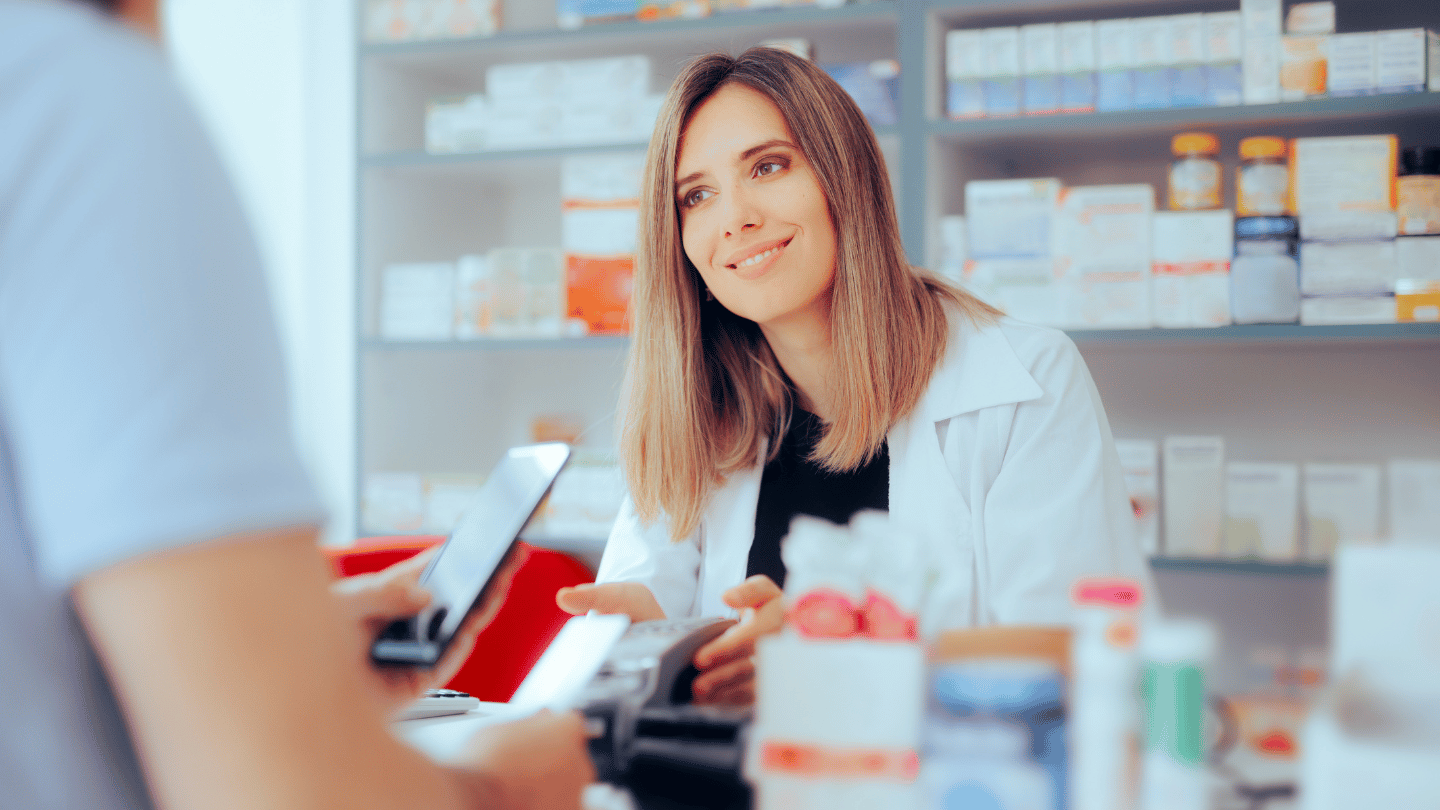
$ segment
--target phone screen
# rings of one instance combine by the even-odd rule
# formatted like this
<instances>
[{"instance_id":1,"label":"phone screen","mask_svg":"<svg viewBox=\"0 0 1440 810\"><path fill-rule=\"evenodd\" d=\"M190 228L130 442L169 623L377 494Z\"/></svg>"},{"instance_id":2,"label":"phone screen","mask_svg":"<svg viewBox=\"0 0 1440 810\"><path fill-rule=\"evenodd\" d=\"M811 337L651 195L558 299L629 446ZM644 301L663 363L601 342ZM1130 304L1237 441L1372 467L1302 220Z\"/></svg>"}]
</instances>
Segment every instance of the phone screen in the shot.
<instances>
[{"instance_id":1,"label":"phone screen","mask_svg":"<svg viewBox=\"0 0 1440 810\"><path fill-rule=\"evenodd\" d=\"M432 594L431 604L412 622L406 622L403 634L394 624L373 647L372 654L379 661L402 663L432 663L438 660L469 613L481 601L490 582L569 457L569 447L561 442L512 448L492 472L470 508L421 576L421 584Z\"/></svg>"}]
</instances>

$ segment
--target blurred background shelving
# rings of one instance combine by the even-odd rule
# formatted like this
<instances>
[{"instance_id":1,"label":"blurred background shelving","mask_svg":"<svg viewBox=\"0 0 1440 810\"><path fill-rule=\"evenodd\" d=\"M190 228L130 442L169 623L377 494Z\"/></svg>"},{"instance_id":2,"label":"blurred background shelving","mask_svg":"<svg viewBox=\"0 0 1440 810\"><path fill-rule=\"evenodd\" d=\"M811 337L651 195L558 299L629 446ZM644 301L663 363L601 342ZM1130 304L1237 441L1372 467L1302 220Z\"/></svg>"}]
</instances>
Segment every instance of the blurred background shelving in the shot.
<instances>
[{"instance_id":1,"label":"blurred background shelving","mask_svg":"<svg viewBox=\"0 0 1440 810\"><path fill-rule=\"evenodd\" d=\"M1440 93L1399 94L1257 105L1052 115L953 121L944 117L944 36L953 28L1234 10L1239 0L882 0L833 8L783 8L684 20L598 24L571 31L557 29L553 3L506 3L503 30L491 38L358 45L359 177L357 494L368 474L396 470L482 475L509 445L528 441L536 414L570 413L584 423L583 444L599 456L614 452L613 417L628 340L618 337L393 343L378 338L377 305L380 271L393 262L444 261L497 247L557 245L560 233L560 164L570 155L639 153L641 142L436 155L424 151L427 101L483 90L485 70L497 64L644 54L652 65L651 93L662 92L689 58L711 50L740 51L767 38L798 37L810 41L820 64L892 59L900 63L898 124L877 128L899 204L904 242L912 262L936 267L939 218L962 213L966 180L1056 176L1067 185L1144 182L1163 190L1172 134L1198 128L1219 135L1226 188L1231 189L1240 137L1395 133L1403 145L1436 142L1440 127ZM1116 437L1157 439L1173 434L1225 436L1228 459L1264 461L1376 461L1409 456L1440 457L1440 324L1309 326L1293 324L1190 329L1072 331L1098 385ZM1297 645L1324 646L1328 591L1325 564L1159 559L1152 565L1166 609L1214 616L1235 649L1277 637ZM1391 0L1338 0L1339 30L1440 26L1440 5ZM571 538L572 546L598 551L600 539Z\"/></svg>"}]
</instances>

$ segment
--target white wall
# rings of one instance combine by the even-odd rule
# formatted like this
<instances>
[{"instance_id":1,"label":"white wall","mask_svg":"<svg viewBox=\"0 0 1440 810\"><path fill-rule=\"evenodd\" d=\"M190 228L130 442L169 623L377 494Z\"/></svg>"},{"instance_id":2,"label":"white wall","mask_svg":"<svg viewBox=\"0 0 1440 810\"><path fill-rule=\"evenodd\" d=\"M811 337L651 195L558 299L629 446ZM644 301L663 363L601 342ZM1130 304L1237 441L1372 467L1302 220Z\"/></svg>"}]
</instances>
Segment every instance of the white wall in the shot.
<instances>
[{"instance_id":1,"label":"white wall","mask_svg":"<svg viewBox=\"0 0 1440 810\"><path fill-rule=\"evenodd\" d=\"M354 88L353 3L348 0L166 0L167 44L176 68L209 125L248 210L269 268L276 311L289 366L297 443L333 515L326 542L344 543L354 536L354 347L353 334Z\"/></svg>"}]
</instances>

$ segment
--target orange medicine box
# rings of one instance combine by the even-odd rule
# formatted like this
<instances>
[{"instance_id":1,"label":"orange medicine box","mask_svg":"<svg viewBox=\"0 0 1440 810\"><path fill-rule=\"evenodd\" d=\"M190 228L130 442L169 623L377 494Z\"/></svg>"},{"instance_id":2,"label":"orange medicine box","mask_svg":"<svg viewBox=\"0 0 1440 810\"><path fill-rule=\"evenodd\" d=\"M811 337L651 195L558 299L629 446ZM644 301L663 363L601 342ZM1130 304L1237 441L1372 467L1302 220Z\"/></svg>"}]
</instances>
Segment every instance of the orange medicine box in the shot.
<instances>
[{"instance_id":1,"label":"orange medicine box","mask_svg":"<svg viewBox=\"0 0 1440 810\"><path fill-rule=\"evenodd\" d=\"M633 283L634 256L596 257L570 254L566 256L567 316L572 323L583 323L588 334L624 334L628 331L627 318Z\"/></svg>"},{"instance_id":2,"label":"orange medicine box","mask_svg":"<svg viewBox=\"0 0 1440 810\"><path fill-rule=\"evenodd\" d=\"M1396 281L1396 321L1401 322L1440 322L1440 281L1431 280L1401 279Z\"/></svg>"}]
</instances>

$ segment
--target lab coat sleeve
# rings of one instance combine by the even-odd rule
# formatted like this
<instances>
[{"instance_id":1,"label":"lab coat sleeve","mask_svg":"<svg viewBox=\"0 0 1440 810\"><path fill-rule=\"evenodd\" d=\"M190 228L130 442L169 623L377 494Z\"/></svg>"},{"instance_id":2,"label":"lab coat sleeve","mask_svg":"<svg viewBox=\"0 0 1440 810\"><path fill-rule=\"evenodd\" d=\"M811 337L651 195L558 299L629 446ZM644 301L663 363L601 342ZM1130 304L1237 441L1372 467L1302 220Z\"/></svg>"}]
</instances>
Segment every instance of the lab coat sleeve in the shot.
<instances>
[{"instance_id":1,"label":"lab coat sleeve","mask_svg":"<svg viewBox=\"0 0 1440 810\"><path fill-rule=\"evenodd\" d=\"M1040 398L1015 405L1008 435L998 437L1005 447L1000 467L985 498L982 578L987 580L989 620L1001 624L1069 624L1071 619L1071 589L1078 578L1127 576L1148 589L1148 571L1138 546L1126 486L1099 394L1077 349L1065 336L1054 334L1030 349L1029 370L1044 392Z\"/></svg>"},{"instance_id":2,"label":"lab coat sleeve","mask_svg":"<svg viewBox=\"0 0 1440 810\"><path fill-rule=\"evenodd\" d=\"M676 541L670 538L668 524L663 517L646 526L640 519L631 498L627 496L613 525L596 578L596 582L634 582L646 585L652 592L667 617L675 618L691 615L699 588L701 553L697 537L693 536Z\"/></svg>"}]
</instances>

